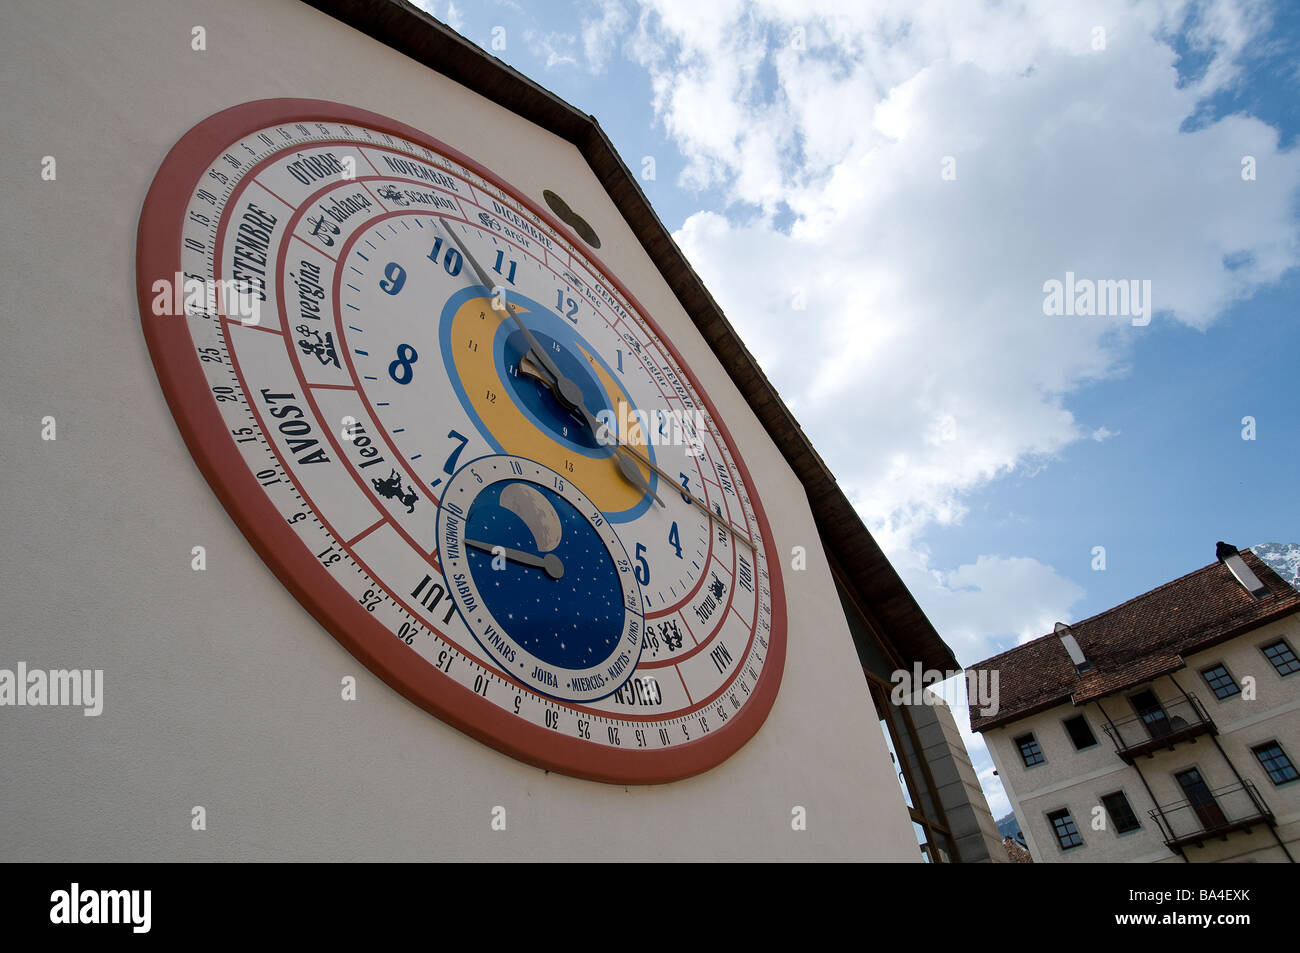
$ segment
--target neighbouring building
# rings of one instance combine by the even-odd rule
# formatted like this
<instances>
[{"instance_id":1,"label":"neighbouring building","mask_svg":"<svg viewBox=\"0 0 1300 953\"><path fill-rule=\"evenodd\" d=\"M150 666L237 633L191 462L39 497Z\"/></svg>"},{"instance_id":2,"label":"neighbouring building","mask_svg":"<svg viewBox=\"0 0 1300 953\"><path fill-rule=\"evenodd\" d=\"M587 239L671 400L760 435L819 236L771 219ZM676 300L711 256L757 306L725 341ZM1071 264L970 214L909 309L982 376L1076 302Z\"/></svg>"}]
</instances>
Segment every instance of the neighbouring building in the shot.
<instances>
[{"instance_id":1,"label":"neighbouring building","mask_svg":"<svg viewBox=\"0 0 1300 953\"><path fill-rule=\"evenodd\" d=\"M972 668L1000 676L999 707L987 716L971 709L971 728L983 735L1036 862L1294 862L1300 846L1300 676L1300 595L1252 553L1219 542L1215 562L1106 611L981 662Z\"/></svg>"}]
</instances>

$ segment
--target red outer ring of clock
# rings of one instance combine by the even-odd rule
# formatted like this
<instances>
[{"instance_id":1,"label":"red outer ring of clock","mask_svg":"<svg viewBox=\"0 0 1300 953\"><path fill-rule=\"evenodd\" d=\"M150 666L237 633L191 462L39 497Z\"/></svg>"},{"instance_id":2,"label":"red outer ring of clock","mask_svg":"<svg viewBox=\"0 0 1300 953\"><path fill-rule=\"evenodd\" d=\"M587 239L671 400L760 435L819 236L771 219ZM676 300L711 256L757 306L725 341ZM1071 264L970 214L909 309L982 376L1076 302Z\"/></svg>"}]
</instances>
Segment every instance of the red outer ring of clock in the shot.
<instances>
[{"instance_id":1,"label":"red outer ring of clock","mask_svg":"<svg viewBox=\"0 0 1300 953\"><path fill-rule=\"evenodd\" d=\"M166 399L186 443L201 472L248 541L294 597L357 659L410 701L468 735L512 757L548 770L601 782L651 784L683 779L712 768L740 749L759 729L774 703L783 674L787 628L784 587L770 527L752 479L721 416L677 348L627 288L590 252L583 254L635 306L706 404L745 482L767 552L772 609L768 651L759 680L744 707L723 726L686 744L665 749L631 750L585 742L522 720L450 679L396 637L341 588L302 543L270 501L243 460L209 391L185 320L152 313L154 280L171 280L179 270L184 210L206 168L233 142L263 128L279 124L316 121L353 123L404 138L446 155L513 196L561 234L571 234L553 216L466 155L411 127L371 111L320 100L285 98L248 102L216 113L190 129L167 154L145 198L137 232L137 291L144 335Z\"/></svg>"}]
</instances>

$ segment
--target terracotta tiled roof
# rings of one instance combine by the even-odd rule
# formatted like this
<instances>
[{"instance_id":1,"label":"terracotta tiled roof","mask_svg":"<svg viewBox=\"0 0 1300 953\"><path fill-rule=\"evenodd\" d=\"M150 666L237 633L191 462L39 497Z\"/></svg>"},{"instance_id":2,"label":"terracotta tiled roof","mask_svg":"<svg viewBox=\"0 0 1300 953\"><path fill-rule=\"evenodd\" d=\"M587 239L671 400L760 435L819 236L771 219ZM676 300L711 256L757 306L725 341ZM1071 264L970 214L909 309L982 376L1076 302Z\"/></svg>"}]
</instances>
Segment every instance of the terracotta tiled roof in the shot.
<instances>
[{"instance_id":1,"label":"terracotta tiled roof","mask_svg":"<svg viewBox=\"0 0 1300 953\"><path fill-rule=\"evenodd\" d=\"M1273 595L1257 601L1236 580L1226 565L1217 561L1070 627L1092 669L1079 675L1059 638L1051 633L969 667L973 670L999 673L999 709L995 714L981 715L976 707L971 708L971 730L982 731L1068 701L1079 704L1182 668L1184 657L1300 609L1300 595L1249 550L1239 554Z\"/></svg>"}]
</instances>

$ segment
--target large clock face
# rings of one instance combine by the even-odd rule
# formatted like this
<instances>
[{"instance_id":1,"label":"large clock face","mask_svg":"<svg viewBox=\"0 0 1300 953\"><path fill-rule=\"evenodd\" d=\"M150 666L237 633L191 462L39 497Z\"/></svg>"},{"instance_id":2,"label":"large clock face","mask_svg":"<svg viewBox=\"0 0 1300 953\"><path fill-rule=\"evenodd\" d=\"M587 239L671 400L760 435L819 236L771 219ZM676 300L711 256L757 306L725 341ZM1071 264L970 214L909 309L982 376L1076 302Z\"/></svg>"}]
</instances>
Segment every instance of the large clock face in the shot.
<instances>
[{"instance_id":1,"label":"large clock face","mask_svg":"<svg viewBox=\"0 0 1300 953\"><path fill-rule=\"evenodd\" d=\"M785 658L785 613L770 531L750 476L704 389L653 319L578 237L484 165L396 121L349 107L306 100L268 100L231 108L200 123L171 151L151 187L139 225L138 288L146 336L166 397L198 465L244 533L292 593L349 650L406 697L481 741L538 766L608 782L657 782L698 773L726 758L755 733L773 703Z\"/></svg>"}]
</instances>

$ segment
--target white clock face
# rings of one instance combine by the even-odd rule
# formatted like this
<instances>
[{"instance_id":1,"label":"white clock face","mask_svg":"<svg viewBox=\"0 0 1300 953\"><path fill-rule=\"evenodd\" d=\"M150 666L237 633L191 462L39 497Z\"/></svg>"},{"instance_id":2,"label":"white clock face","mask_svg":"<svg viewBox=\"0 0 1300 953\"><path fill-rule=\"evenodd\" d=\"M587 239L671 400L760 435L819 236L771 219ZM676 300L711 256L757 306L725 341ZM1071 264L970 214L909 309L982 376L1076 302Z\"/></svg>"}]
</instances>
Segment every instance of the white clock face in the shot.
<instances>
[{"instance_id":1,"label":"white clock face","mask_svg":"<svg viewBox=\"0 0 1300 953\"><path fill-rule=\"evenodd\" d=\"M212 145L169 213L181 219L179 245L141 263L141 285L165 277L169 253L183 285L219 289L213 299L193 296L169 329L167 348L150 338L169 399L197 457L222 440L187 418L216 413L245 480L222 471L227 508L236 485L256 488L294 536L253 540L282 577L313 573L316 617L393 684L418 670L420 703L482 739L536 763L603 779L661 780L675 774L662 755L637 761L637 753L693 750L678 777L722 759L754 732L770 706L783 656L783 610L778 610L781 650L772 658L774 615L766 525L736 452L677 354L616 281L550 218L450 149L382 118L335 106L337 118L269 122ZM184 351L202 374L205 402L175 393L164 372ZM404 649L381 665L370 656L378 632ZM741 721L728 743L699 743ZM549 739L565 738L560 758L547 753ZM284 579L301 599L306 580ZM344 595L366 618L341 609ZM335 592L319 592L322 570Z\"/></svg>"}]
</instances>

